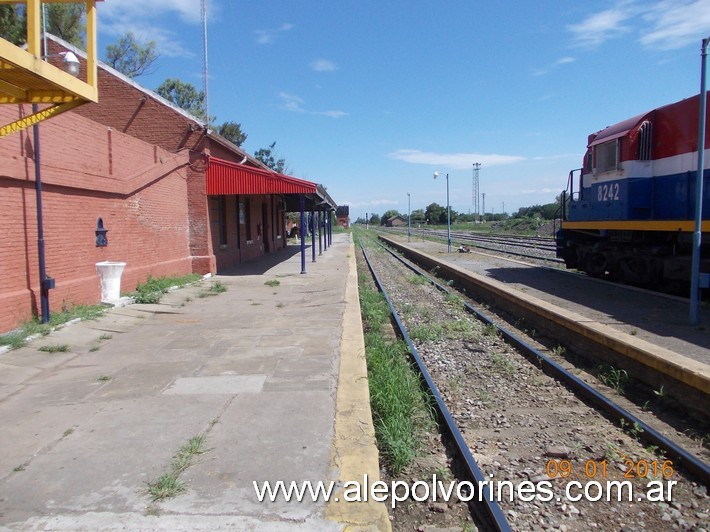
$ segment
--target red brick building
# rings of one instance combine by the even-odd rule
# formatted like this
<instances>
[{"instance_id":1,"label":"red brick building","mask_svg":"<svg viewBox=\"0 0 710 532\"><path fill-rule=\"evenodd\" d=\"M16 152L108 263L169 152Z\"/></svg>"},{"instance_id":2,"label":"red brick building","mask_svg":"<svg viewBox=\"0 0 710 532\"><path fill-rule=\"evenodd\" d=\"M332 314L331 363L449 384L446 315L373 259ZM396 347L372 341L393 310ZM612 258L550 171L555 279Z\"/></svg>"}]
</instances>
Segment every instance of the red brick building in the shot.
<instances>
[{"instance_id":1,"label":"red brick building","mask_svg":"<svg viewBox=\"0 0 710 532\"><path fill-rule=\"evenodd\" d=\"M97 303L101 295L95 263L107 260L127 262L121 285L122 291L130 291L149 276L215 273L285 248L285 211L298 209L302 195L307 209L336 207L324 191L314 183L276 174L252 157L206 127L203 122L101 63L98 74L100 100L40 123L39 142L46 275L55 279L55 288L49 293L52 312L72 304ZM7 331L38 313L40 286L38 263L37 210L34 161L37 149L31 128L0 139L0 205L3 229L0 238L0 331ZM31 112L29 106L0 105L0 120L8 123ZM108 246L96 246L96 230L99 217L107 231ZM81 53L58 39L49 40L50 54L69 47L80 57Z\"/></svg>"}]
</instances>

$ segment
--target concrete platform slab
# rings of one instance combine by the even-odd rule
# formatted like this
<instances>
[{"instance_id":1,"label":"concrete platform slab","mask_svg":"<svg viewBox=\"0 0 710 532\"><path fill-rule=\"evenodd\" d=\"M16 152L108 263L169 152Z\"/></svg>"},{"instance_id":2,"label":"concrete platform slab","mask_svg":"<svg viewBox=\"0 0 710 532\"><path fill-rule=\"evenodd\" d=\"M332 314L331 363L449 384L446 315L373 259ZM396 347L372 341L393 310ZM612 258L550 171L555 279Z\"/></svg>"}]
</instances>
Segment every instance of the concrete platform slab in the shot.
<instances>
[{"instance_id":1,"label":"concrete platform slab","mask_svg":"<svg viewBox=\"0 0 710 532\"><path fill-rule=\"evenodd\" d=\"M344 334L345 327L360 329L354 256L349 235L335 235L333 245L301 276L299 255L270 256L258 269L248 265L196 286L167 294L161 304L111 308L102 319L70 325L19 350L0 355L0 515L0 530L342 530L349 527L389 530L387 511L381 503L363 507L345 504L330 512L325 500L259 502L253 482L343 481L378 477L377 453L371 431L363 436L369 410L360 347L347 346L353 334ZM194 456L191 465L178 473L185 489L171 498L153 501L147 490L148 483L173 470L174 457L192 436L204 436L204 452ZM343 429L341 401L348 397L364 416L350 433ZM357 395L341 384L341 357L357 358L354 385L361 388ZM219 281L229 289L216 297L197 297L209 282ZM37 352L38 345L66 343L71 352L51 354ZM354 466L343 463L348 441L358 450ZM263 284L278 278L278 287ZM354 419L349 406L344 417Z\"/></svg>"}]
</instances>

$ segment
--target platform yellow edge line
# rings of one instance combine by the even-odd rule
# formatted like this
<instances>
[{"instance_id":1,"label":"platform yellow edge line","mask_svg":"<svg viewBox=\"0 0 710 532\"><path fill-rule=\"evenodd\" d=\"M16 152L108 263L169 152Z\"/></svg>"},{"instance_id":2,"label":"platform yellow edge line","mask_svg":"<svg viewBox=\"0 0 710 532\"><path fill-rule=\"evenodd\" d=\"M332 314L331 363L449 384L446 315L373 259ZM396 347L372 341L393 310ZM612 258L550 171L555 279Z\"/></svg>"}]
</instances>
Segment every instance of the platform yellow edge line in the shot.
<instances>
[{"instance_id":1,"label":"platform yellow edge line","mask_svg":"<svg viewBox=\"0 0 710 532\"><path fill-rule=\"evenodd\" d=\"M345 530L372 531L392 531L386 504L369 500L365 502L347 502L343 500L343 482L362 482L366 474L370 485L379 479L379 457L371 414L364 339L361 319L355 250L352 240L348 251L349 265L345 294L345 309L343 314L339 372L336 404L334 438L331 454L331 478L337 478L339 486L335 491L336 502L333 498L326 505L325 518L343 524Z\"/></svg>"}]
</instances>

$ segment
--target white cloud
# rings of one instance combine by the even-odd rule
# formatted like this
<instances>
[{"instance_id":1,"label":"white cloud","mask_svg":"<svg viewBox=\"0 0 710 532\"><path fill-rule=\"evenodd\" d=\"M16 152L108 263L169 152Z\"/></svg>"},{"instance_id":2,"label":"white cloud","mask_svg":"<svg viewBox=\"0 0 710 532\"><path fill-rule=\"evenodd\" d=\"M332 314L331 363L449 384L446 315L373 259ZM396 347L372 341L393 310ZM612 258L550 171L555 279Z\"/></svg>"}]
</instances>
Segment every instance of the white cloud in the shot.
<instances>
[{"instance_id":1,"label":"white cloud","mask_svg":"<svg viewBox=\"0 0 710 532\"><path fill-rule=\"evenodd\" d=\"M278 28L272 29L254 30L254 34L257 36L256 41L259 44L270 44L274 42L280 34L290 30L295 26L289 23L285 23Z\"/></svg>"},{"instance_id":2,"label":"white cloud","mask_svg":"<svg viewBox=\"0 0 710 532\"><path fill-rule=\"evenodd\" d=\"M663 0L659 2L643 15L643 19L653 26L649 31L644 32L640 38L640 42L644 45L667 50L680 48L694 42L698 43L710 33L710 0L697 0L685 2Z\"/></svg>"},{"instance_id":3,"label":"white cloud","mask_svg":"<svg viewBox=\"0 0 710 532\"><path fill-rule=\"evenodd\" d=\"M348 113L339 110L317 111L312 111L305 108L303 99L295 95L283 92L280 92L278 96L281 100L281 107L283 110L300 113L305 113L309 114L326 116L337 119L347 115Z\"/></svg>"},{"instance_id":4,"label":"white cloud","mask_svg":"<svg viewBox=\"0 0 710 532\"><path fill-rule=\"evenodd\" d=\"M533 70L531 73L534 76L542 76L548 74L552 70L562 65L568 64L573 62L577 59L567 56L561 58L557 60L551 65L547 67L542 68Z\"/></svg>"},{"instance_id":5,"label":"white cloud","mask_svg":"<svg viewBox=\"0 0 710 532\"><path fill-rule=\"evenodd\" d=\"M303 100L299 97L295 95L289 94L284 92L280 92L279 97L282 102L282 109L287 110L293 112L303 113L307 112L303 109Z\"/></svg>"},{"instance_id":6,"label":"white cloud","mask_svg":"<svg viewBox=\"0 0 710 532\"><path fill-rule=\"evenodd\" d=\"M337 67L334 62L324 59L317 59L312 61L310 65L313 70L319 72L329 72L336 71Z\"/></svg>"},{"instance_id":7,"label":"white cloud","mask_svg":"<svg viewBox=\"0 0 710 532\"><path fill-rule=\"evenodd\" d=\"M624 33L630 31L629 26L624 23L636 15L636 10L632 2L621 2L617 7L599 12L588 16L585 20L578 24L571 24L567 26L567 30L574 34L576 45L583 47L593 48L612 38L617 37Z\"/></svg>"},{"instance_id":8,"label":"white cloud","mask_svg":"<svg viewBox=\"0 0 710 532\"><path fill-rule=\"evenodd\" d=\"M378 200L359 201L343 201L342 204L350 206L352 208L377 207L385 205L396 205L400 203L396 200L382 199L376 199Z\"/></svg>"},{"instance_id":9,"label":"white cloud","mask_svg":"<svg viewBox=\"0 0 710 532\"><path fill-rule=\"evenodd\" d=\"M119 37L128 32L132 32L138 40L144 42L155 41L157 45L157 51L160 55L172 57L189 57L194 56L195 52L185 47L180 40L180 36L167 27L166 18L172 15L176 15L185 23L200 26L202 18L200 0L152 0L148 3L144 0L120 0L122 1L107 2L97 5L97 10L101 32L107 35ZM219 4L212 0L207 3L208 20L215 17L219 10Z\"/></svg>"},{"instance_id":10,"label":"white cloud","mask_svg":"<svg viewBox=\"0 0 710 532\"><path fill-rule=\"evenodd\" d=\"M493 154L461 153L441 153L425 152L417 150L405 149L401 149L388 154L390 158L414 164L424 164L443 168L458 169L467 169L472 168L472 163L477 162L486 167L518 163L526 159L524 157Z\"/></svg>"},{"instance_id":11,"label":"white cloud","mask_svg":"<svg viewBox=\"0 0 710 532\"><path fill-rule=\"evenodd\" d=\"M566 27L574 36L576 45L584 47L594 48L611 39L632 31L637 33L639 42L644 46L667 50L677 49L701 40L710 32L710 0L660 0L653 2L643 2L635 0L622 0L613 8L590 15L579 24L571 24ZM636 23L636 27L632 28L632 23Z\"/></svg>"}]
</instances>

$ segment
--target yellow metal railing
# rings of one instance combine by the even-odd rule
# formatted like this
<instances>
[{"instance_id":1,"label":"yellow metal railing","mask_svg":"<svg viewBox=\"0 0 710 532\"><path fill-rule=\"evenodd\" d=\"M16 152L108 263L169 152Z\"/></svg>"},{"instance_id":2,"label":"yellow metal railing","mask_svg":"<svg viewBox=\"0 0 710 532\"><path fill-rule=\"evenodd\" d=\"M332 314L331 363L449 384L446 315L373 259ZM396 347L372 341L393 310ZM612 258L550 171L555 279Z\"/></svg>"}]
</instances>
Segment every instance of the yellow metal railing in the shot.
<instances>
[{"instance_id":1,"label":"yellow metal railing","mask_svg":"<svg viewBox=\"0 0 710 532\"><path fill-rule=\"evenodd\" d=\"M52 106L32 115L0 127L0 137L11 134L84 103L98 101L96 29L96 2L101 0L85 0L85 2L73 2L66 0L25 0L21 3L14 0L0 0L0 5L22 3L26 4L27 22L27 44L26 50L0 38L0 104L20 104L24 103L53 104ZM42 3L86 3L86 81L76 78L45 60L42 47L41 7Z\"/></svg>"}]
</instances>

